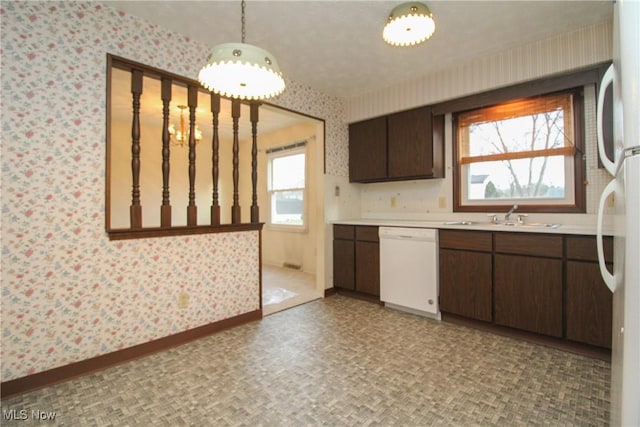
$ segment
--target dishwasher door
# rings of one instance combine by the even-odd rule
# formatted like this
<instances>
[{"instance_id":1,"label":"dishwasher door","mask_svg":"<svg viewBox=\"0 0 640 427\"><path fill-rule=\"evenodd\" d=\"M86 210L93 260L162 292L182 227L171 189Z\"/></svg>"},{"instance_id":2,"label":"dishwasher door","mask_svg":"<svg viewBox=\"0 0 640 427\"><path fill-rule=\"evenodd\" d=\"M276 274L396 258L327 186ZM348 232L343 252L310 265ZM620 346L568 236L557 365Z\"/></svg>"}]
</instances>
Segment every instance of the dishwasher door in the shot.
<instances>
[{"instance_id":1,"label":"dishwasher door","mask_svg":"<svg viewBox=\"0 0 640 427\"><path fill-rule=\"evenodd\" d=\"M380 247L380 299L389 307L407 311L417 314L440 319L438 300L438 231L434 229L389 227L379 227Z\"/></svg>"}]
</instances>

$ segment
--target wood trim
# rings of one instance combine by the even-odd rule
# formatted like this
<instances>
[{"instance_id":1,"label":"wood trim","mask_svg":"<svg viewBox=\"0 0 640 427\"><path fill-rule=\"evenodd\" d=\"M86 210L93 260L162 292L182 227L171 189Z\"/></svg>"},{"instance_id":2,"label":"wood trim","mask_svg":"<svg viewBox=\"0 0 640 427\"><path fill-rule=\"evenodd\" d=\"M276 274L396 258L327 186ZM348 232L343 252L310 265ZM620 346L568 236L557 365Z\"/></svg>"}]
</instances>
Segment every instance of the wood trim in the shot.
<instances>
[{"instance_id":1,"label":"wood trim","mask_svg":"<svg viewBox=\"0 0 640 427\"><path fill-rule=\"evenodd\" d=\"M250 222L255 223L259 222L259 212L257 188L258 176L258 164L257 155L258 151L257 144L258 146L257 138L258 134L259 110L260 103L254 102L250 104L250 118L252 130L251 162L252 195L252 203L250 209Z\"/></svg>"},{"instance_id":2,"label":"wood trim","mask_svg":"<svg viewBox=\"0 0 640 427\"><path fill-rule=\"evenodd\" d=\"M163 105L162 148L162 167L161 165L163 186L162 193L162 202L160 211L161 227L166 228L171 226L172 209L170 203L170 135L169 131L170 111L170 103L172 96L172 80L164 77L161 80L161 97Z\"/></svg>"},{"instance_id":3,"label":"wood trim","mask_svg":"<svg viewBox=\"0 0 640 427\"><path fill-rule=\"evenodd\" d=\"M586 166L584 132L583 131L585 121L584 114L584 90L580 87L566 88L565 92L573 92L574 139L575 145L571 154L574 160L574 204L559 205L529 204L519 203L522 211L530 213L586 213L586 177L585 172ZM506 211L509 207L505 205L462 205L461 170L462 160L458 146L459 142L457 128L458 114L452 114L452 149L453 157L452 161L453 171L453 212L489 212L493 213ZM537 92L536 96L545 95ZM535 82L530 82L533 86L535 86ZM600 70L595 66L594 70Z\"/></svg>"},{"instance_id":4,"label":"wood trim","mask_svg":"<svg viewBox=\"0 0 640 427\"><path fill-rule=\"evenodd\" d=\"M226 224L213 226L209 225L195 226L174 226L170 228L164 228L158 227L138 229L139 230L121 229L109 230L107 233L110 240L126 240L144 238L166 237L173 236L192 235L216 233L238 232L247 231L253 231L262 230L264 223L248 223L244 224Z\"/></svg>"},{"instance_id":5,"label":"wood trim","mask_svg":"<svg viewBox=\"0 0 640 427\"><path fill-rule=\"evenodd\" d=\"M143 92L143 71L134 68L131 75L132 110L133 110L131 138L132 138L131 153L132 192L131 194L130 217L130 229L137 229L142 228L142 213L140 183L141 160L140 155L141 151L140 138L141 133L140 120L140 108L141 104L140 100Z\"/></svg>"},{"instance_id":6,"label":"wood trim","mask_svg":"<svg viewBox=\"0 0 640 427\"><path fill-rule=\"evenodd\" d=\"M302 116L317 121L322 122L323 130L323 172L325 175L327 171L326 166L326 139L327 141L326 132L326 121L325 119L302 112L284 107L273 103L263 101L261 105L265 105L269 107Z\"/></svg>"},{"instance_id":7,"label":"wood trim","mask_svg":"<svg viewBox=\"0 0 640 427\"><path fill-rule=\"evenodd\" d=\"M241 221L241 208L239 202L239 121L241 114L240 101L237 99L232 99L231 110L233 126L233 142L232 151L233 157L232 161L233 169L232 173L233 181L233 204L231 208L231 217L232 224L239 224Z\"/></svg>"},{"instance_id":8,"label":"wood trim","mask_svg":"<svg viewBox=\"0 0 640 427\"><path fill-rule=\"evenodd\" d=\"M197 339L231 328L262 319L262 310L258 309L250 312L205 325L131 347L74 363L1 383L1 398L38 389L62 382L117 365L190 342Z\"/></svg>"},{"instance_id":9,"label":"wood trim","mask_svg":"<svg viewBox=\"0 0 640 427\"><path fill-rule=\"evenodd\" d=\"M210 209L211 215L211 226L220 225L221 214L219 202L219 118L219 114L221 109L220 98L218 94L211 93L210 99L211 103L212 123L212 187L212 204Z\"/></svg>"},{"instance_id":10,"label":"wood trim","mask_svg":"<svg viewBox=\"0 0 640 427\"><path fill-rule=\"evenodd\" d=\"M335 287L330 287L332 288L325 288L324 293L324 297L326 298L337 294L338 293Z\"/></svg>"},{"instance_id":11,"label":"wood trim","mask_svg":"<svg viewBox=\"0 0 640 427\"><path fill-rule=\"evenodd\" d=\"M196 194L195 188L196 174L196 143L195 139L196 121L196 112L198 97L198 86L188 85L188 92L189 124L188 155L188 179L189 183L187 212L186 213L188 226L197 226L197 217Z\"/></svg>"},{"instance_id":12,"label":"wood trim","mask_svg":"<svg viewBox=\"0 0 640 427\"><path fill-rule=\"evenodd\" d=\"M567 146L566 147L554 148L539 150L511 152L477 156L463 157L460 159L459 164L467 164L481 162L511 160L535 157L545 157L562 155L566 156L569 155L573 156L576 150L574 146Z\"/></svg>"}]
</instances>

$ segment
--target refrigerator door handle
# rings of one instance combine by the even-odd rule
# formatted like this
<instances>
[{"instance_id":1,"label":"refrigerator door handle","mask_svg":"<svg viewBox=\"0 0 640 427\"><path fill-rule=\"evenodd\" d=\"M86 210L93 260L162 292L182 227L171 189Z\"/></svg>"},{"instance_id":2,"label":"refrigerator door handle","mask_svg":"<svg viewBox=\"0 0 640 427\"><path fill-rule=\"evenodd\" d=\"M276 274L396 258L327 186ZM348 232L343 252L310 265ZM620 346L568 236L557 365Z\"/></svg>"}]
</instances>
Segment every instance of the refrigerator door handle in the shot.
<instances>
[{"instance_id":1,"label":"refrigerator door handle","mask_svg":"<svg viewBox=\"0 0 640 427\"><path fill-rule=\"evenodd\" d=\"M613 292L615 292L617 285L616 277L608 271L605 261L604 254L602 225L604 214L604 210L607 198L610 194L615 193L616 186L618 185L616 179L613 179L605 188L602 193L599 203L597 218L596 238L597 244L597 250L599 266L602 278L609 289Z\"/></svg>"},{"instance_id":2,"label":"refrigerator door handle","mask_svg":"<svg viewBox=\"0 0 640 427\"><path fill-rule=\"evenodd\" d=\"M616 168L615 165L614 160L608 158L605 151L604 142L603 120L605 93L608 87L613 84L615 77L615 69L613 64L611 64L605 73L601 80L597 100L596 120L597 134L597 142L598 150L602 164L609 173L614 176Z\"/></svg>"}]
</instances>

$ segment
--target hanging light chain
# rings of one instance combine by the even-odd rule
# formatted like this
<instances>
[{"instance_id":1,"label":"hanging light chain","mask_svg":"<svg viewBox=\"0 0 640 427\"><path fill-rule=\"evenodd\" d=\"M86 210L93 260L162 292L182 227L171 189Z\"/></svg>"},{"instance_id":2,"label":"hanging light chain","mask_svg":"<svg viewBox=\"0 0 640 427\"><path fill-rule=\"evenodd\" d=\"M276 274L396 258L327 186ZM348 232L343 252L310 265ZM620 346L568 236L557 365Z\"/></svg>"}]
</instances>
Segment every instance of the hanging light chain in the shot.
<instances>
[{"instance_id":1,"label":"hanging light chain","mask_svg":"<svg viewBox=\"0 0 640 427\"><path fill-rule=\"evenodd\" d=\"M245 29L245 0L242 0L241 3L241 41L244 45L245 41L245 34L246 36Z\"/></svg>"}]
</instances>

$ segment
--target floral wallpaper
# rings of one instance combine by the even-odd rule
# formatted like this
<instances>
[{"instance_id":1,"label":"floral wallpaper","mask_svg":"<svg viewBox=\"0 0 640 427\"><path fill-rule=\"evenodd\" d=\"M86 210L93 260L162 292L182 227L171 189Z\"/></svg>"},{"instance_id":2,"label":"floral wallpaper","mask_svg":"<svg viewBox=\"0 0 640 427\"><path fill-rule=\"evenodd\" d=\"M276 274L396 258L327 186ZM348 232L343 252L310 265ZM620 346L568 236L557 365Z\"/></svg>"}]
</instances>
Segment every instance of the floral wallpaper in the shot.
<instances>
[{"instance_id":1,"label":"floral wallpaper","mask_svg":"<svg viewBox=\"0 0 640 427\"><path fill-rule=\"evenodd\" d=\"M1 36L1 178L2 296L1 381L6 381L125 348L254 310L259 308L259 232L244 232L110 242L104 230L106 62L107 52L185 76L196 76L199 59L204 57L209 47L116 10L117 3L106 5L94 2L5 1L0 4ZM342 102L290 81L287 90L275 103L326 120L326 173L347 176L347 129ZM178 299L183 292L189 296L188 307L179 309Z\"/></svg>"}]
</instances>

